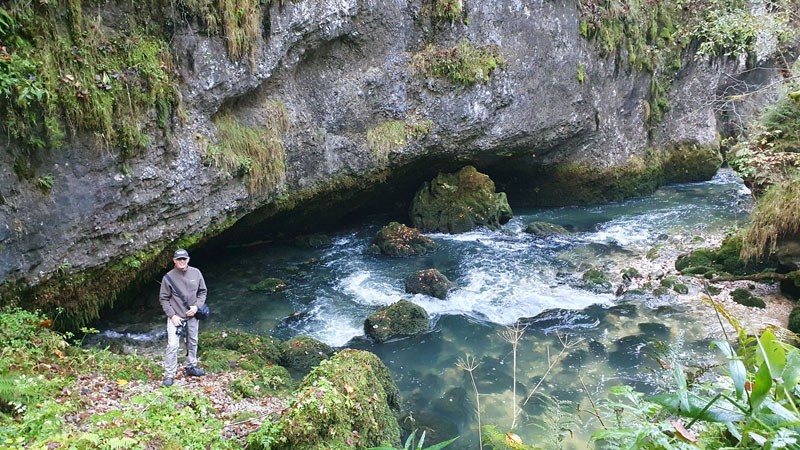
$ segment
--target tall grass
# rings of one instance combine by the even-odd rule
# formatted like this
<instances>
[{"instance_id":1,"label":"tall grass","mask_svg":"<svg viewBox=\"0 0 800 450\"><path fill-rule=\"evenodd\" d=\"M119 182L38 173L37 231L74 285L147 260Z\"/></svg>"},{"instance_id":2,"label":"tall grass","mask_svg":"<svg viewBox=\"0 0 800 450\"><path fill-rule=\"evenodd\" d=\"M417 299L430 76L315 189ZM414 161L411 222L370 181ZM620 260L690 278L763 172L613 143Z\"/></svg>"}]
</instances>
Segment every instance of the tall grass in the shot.
<instances>
[{"instance_id":1,"label":"tall grass","mask_svg":"<svg viewBox=\"0 0 800 450\"><path fill-rule=\"evenodd\" d=\"M255 126L246 124L230 112L223 112L213 119L218 131L218 145L208 147L206 157L214 166L235 176L247 176L249 192L262 192L278 188L285 180L285 164L286 156L282 136L289 128L289 114L283 102L268 100L262 108L265 112L263 122Z\"/></svg>"},{"instance_id":2,"label":"tall grass","mask_svg":"<svg viewBox=\"0 0 800 450\"><path fill-rule=\"evenodd\" d=\"M775 252L778 242L784 238L791 238L800 235L800 174L795 173L792 177L783 182L770 187L759 201L751 217L751 223L745 231L741 254L741 259L760 259L767 254Z\"/></svg>"}]
</instances>

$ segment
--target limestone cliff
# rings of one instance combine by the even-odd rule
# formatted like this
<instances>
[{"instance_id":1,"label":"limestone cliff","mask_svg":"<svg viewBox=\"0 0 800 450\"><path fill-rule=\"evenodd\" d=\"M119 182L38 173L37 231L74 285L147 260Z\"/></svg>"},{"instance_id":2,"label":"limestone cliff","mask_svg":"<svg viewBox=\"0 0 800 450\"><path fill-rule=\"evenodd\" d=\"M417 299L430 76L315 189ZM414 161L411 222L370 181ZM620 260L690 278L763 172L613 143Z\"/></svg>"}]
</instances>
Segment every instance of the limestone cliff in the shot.
<instances>
[{"instance_id":1,"label":"limestone cliff","mask_svg":"<svg viewBox=\"0 0 800 450\"><path fill-rule=\"evenodd\" d=\"M574 0L525 2L517 0L465 1L458 20L433 20L430 2L381 0L307 0L295 2L264 2L255 10L257 31L232 60L231 36L207 31L207 24L190 15L177 18L167 4L160 13L171 21L169 44L179 78L180 113L171 116L165 132L153 132L143 151L121 158L118 147L99 148L90 132L76 133L63 149L30 151L9 139L0 153L0 276L5 302L47 307L73 303L89 312L72 315L80 323L129 286L163 268L174 245L194 246L233 226L260 234L279 211L300 211L322 198L328 207L350 211L371 200L371 192L390 192L394 186L409 186L408 199L422 181L470 163L494 178L500 190L508 190L511 205L599 201L653 190L659 183L711 176L720 163L713 97L722 80L743 68L738 60L695 60L689 52L668 90L669 112L656 125L650 122L651 73L628 68L623 52L601 57L594 43L581 36L578 5ZM481 73L473 83L456 83L425 71L424 52L452 51L464 42L496 52L491 74ZM271 150L263 162L254 154L242 159L239 171L220 156L234 134L254 127L262 131L256 138ZM85 10L111 29L127 14L134 14L126 2L111 2ZM31 162L31 170L52 189L38 189L34 180L22 180L14 167L22 154ZM601 179L605 191L588 195L582 189ZM574 174L598 169L582 182ZM253 165L266 167L256 183Z\"/></svg>"}]
</instances>

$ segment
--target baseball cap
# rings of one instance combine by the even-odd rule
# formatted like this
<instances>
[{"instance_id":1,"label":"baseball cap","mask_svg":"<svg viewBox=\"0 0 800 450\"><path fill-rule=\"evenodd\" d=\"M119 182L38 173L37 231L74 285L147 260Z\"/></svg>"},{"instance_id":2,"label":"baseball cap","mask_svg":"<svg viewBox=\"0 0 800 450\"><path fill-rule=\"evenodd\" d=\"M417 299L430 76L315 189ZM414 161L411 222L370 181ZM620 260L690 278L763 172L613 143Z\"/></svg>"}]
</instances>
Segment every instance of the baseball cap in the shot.
<instances>
[{"instance_id":1,"label":"baseball cap","mask_svg":"<svg viewBox=\"0 0 800 450\"><path fill-rule=\"evenodd\" d=\"M178 249L174 252L173 259L188 258L189 258L189 256L188 252L184 249Z\"/></svg>"}]
</instances>

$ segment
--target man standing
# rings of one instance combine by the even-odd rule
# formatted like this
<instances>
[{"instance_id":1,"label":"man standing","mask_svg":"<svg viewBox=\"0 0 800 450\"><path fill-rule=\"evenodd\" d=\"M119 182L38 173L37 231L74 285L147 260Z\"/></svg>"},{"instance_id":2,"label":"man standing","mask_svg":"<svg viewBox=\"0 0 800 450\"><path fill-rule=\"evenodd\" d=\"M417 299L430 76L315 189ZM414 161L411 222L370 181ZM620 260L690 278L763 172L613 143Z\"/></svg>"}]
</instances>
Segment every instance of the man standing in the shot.
<instances>
[{"instance_id":1,"label":"man standing","mask_svg":"<svg viewBox=\"0 0 800 450\"><path fill-rule=\"evenodd\" d=\"M199 308L203 306L206 300L207 290L202 274L197 268L189 266L189 253L184 249L177 249L174 253L173 258L174 268L163 277L159 295L159 300L167 319L167 332L168 342L164 364L165 371L162 386L172 386L178 367L178 352L181 338L187 338L187 356L185 370L186 376L204 376L205 372L197 366L197 359L196 354L198 345L199 321L195 316Z\"/></svg>"}]
</instances>

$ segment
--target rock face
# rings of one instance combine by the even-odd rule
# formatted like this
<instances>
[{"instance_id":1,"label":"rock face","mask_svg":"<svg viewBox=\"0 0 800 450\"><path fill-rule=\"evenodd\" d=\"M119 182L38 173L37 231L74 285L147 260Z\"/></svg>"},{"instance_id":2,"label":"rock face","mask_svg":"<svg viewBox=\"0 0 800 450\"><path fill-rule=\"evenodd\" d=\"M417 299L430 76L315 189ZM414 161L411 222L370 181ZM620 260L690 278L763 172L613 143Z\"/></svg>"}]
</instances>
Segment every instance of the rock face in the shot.
<instances>
[{"instance_id":1,"label":"rock face","mask_svg":"<svg viewBox=\"0 0 800 450\"><path fill-rule=\"evenodd\" d=\"M738 71L736 60L693 62L691 54L669 90L670 112L656 128L645 122L651 74L630 69L615 56L601 57L594 44L580 36L577 2L521 2L514 0L468 2L469 22L436 23L419 1L379 3L361 0L322 0L293 2L265 2L258 9L260 29L249 43L251 50L231 60L224 36L207 31L197 21L171 17L174 8L164 8L175 72L179 73L182 115L164 119L168 132L160 134L155 111L149 113L150 140L143 151L132 154L98 145L91 132L74 132L65 148L32 152L20 143L4 141L0 156L0 290L3 301L52 311L57 304L65 308L63 319L84 323L130 288L169 266L169 256L177 245L194 250L227 229L227 236L259 229L281 211L325 210L344 215L396 186L416 186L438 174L470 163L516 191L511 203L543 205L599 201L646 192L675 177L692 178L689 167L710 176L719 161L713 97L723 75ZM424 72L415 61L428 41L445 50L463 41L495 48L504 63L476 84L459 85ZM268 164L269 183L261 185L241 170L228 170L213 163L213 152L228 140L223 123L268 125L277 150ZM85 3L83 12L112 30L125 21L125 9ZM700 168L670 155L701 148ZM29 164L30 178L14 170L20 160ZM678 175L662 176L673 165ZM397 198L411 198L405 190Z\"/></svg>"},{"instance_id":2,"label":"rock face","mask_svg":"<svg viewBox=\"0 0 800 450\"><path fill-rule=\"evenodd\" d=\"M512 218L512 212L507 200L505 193L495 193L495 183L486 175L479 172L472 166L466 166L452 174L440 174L430 182L424 183L414 197L410 210L410 215L413 225L423 231L437 231L447 233L462 233L480 226L487 226L491 228L498 228Z\"/></svg>"}]
</instances>

